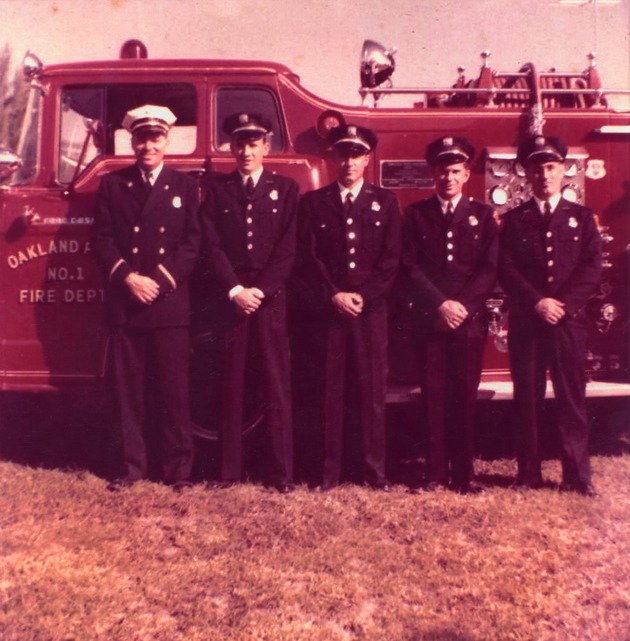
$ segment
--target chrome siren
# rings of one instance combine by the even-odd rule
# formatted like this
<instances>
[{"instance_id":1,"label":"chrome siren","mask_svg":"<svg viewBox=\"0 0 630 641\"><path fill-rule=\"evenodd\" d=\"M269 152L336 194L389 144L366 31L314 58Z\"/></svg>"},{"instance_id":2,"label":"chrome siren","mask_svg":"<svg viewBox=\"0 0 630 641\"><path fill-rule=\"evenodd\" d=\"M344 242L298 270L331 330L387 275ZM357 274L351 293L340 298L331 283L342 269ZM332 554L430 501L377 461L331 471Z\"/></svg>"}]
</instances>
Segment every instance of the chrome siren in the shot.
<instances>
[{"instance_id":1,"label":"chrome siren","mask_svg":"<svg viewBox=\"0 0 630 641\"><path fill-rule=\"evenodd\" d=\"M396 52L396 48L387 49L377 42L370 40L365 40L362 48L360 68L361 87L371 89L379 87L389 81L395 70L395 64L394 55Z\"/></svg>"}]
</instances>

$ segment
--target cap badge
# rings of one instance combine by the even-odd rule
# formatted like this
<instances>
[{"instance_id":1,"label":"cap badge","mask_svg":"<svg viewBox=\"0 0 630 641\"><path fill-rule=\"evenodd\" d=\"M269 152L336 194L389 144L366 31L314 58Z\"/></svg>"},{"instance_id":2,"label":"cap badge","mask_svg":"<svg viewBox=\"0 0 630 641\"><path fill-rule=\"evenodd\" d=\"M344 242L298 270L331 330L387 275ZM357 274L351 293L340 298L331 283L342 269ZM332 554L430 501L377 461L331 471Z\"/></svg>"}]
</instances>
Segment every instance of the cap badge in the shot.
<instances>
[{"instance_id":1,"label":"cap badge","mask_svg":"<svg viewBox=\"0 0 630 641\"><path fill-rule=\"evenodd\" d=\"M357 128L354 126L349 126L347 130L349 136L357 136Z\"/></svg>"},{"instance_id":2,"label":"cap badge","mask_svg":"<svg viewBox=\"0 0 630 641\"><path fill-rule=\"evenodd\" d=\"M539 147L543 147L545 144L545 138L542 136L537 136L534 141L535 146Z\"/></svg>"},{"instance_id":3,"label":"cap badge","mask_svg":"<svg viewBox=\"0 0 630 641\"><path fill-rule=\"evenodd\" d=\"M442 142L445 147L452 147L454 143L454 142L452 137L445 137Z\"/></svg>"},{"instance_id":4,"label":"cap badge","mask_svg":"<svg viewBox=\"0 0 630 641\"><path fill-rule=\"evenodd\" d=\"M249 122L249 118L248 114L240 114L239 117L239 123L242 124L246 124Z\"/></svg>"}]
</instances>

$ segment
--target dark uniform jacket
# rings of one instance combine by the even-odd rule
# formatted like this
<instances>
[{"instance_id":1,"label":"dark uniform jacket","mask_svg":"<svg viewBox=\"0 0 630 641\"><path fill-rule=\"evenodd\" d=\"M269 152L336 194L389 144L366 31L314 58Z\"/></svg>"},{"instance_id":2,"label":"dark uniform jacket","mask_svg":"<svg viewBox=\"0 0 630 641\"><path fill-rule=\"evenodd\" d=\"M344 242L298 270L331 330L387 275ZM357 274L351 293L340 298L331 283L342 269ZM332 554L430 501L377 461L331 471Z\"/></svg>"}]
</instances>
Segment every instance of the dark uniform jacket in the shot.
<instances>
[{"instance_id":1,"label":"dark uniform jacket","mask_svg":"<svg viewBox=\"0 0 630 641\"><path fill-rule=\"evenodd\" d=\"M108 321L111 326L126 326L134 328L148 328L188 326L190 313L188 279L197 258L200 240L200 231L197 214L199 196L196 181L185 174L164 166L155 183L148 193L137 164L103 176L99 189L92 238L93 252L107 279L106 308ZM133 300L125 279L132 271L150 277L160 285L160 297L149 306Z\"/></svg>"},{"instance_id":2,"label":"dark uniform jacket","mask_svg":"<svg viewBox=\"0 0 630 641\"><path fill-rule=\"evenodd\" d=\"M367 309L383 303L397 273L401 248L401 218L397 200L391 192L365 182L353 205L349 223L344 213L337 182L307 193L302 198L300 209L300 230L305 239L306 254L303 258L302 271L309 284L309 289L322 305L328 306L332 297L340 291L359 293L363 298Z\"/></svg>"},{"instance_id":3,"label":"dark uniform jacket","mask_svg":"<svg viewBox=\"0 0 630 641\"><path fill-rule=\"evenodd\" d=\"M408 295L419 320L432 325L436 319L437 309L445 300L457 300L466 307L471 318L484 310L485 300L495 284L498 258L497 227L491 207L480 202L462 197L455 208L453 220L449 229L437 195L427 199L411 205L406 209L403 260L409 290Z\"/></svg>"},{"instance_id":4,"label":"dark uniform jacket","mask_svg":"<svg viewBox=\"0 0 630 641\"><path fill-rule=\"evenodd\" d=\"M298 187L294 180L263 170L249 203L242 188L242 178L237 171L217 177L210 182L201 215L210 263L222 294L227 299L227 293L235 286L256 287L262 291L268 300L277 295L284 286L294 262L296 247L295 230Z\"/></svg>"},{"instance_id":5,"label":"dark uniform jacket","mask_svg":"<svg viewBox=\"0 0 630 641\"><path fill-rule=\"evenodd\" d=\"M533 307L542 298L551 297L565 303L565 311L569 319L581 316L587 301L598 285L601 273L601 240L592 210L561 198L548 226L541 215L536 200L532 199L522 205L505 213L502 218L500 280L511 299L511 319L541 322Z\"/></svg>"}]
</instances>

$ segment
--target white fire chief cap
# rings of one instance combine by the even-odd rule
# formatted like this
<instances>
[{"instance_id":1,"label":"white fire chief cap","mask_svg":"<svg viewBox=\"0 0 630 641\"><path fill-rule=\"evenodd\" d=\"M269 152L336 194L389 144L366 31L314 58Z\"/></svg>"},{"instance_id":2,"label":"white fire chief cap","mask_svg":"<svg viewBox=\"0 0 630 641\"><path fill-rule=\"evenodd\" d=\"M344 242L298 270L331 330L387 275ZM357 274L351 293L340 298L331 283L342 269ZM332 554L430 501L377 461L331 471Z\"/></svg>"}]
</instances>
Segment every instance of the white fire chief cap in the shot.
<instances>
[{"instance_id":1,"label":"white fire chief cap","mask_svg":"<svg viewBox=\"0 0 630 641\"><path fill-rule=\"evenodd\" d=\"M127 112L122 123L123 127L132 134L141 129L147 128L165 134L167 133L176 120L176 117L168 107L152 105L143 105Z\"/></svg>"}]
</instances>

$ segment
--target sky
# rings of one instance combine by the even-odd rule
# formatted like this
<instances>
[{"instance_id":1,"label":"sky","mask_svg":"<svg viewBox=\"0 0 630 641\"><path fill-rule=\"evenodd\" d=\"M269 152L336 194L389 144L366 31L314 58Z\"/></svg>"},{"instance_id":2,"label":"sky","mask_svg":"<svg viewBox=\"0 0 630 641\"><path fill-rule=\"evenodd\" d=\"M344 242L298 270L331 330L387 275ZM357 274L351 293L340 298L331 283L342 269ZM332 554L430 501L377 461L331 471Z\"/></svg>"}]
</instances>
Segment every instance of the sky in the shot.
<instances>
[{"instance_id":1,"label":"sky","mask_svg":"<svg viewBox=\"0 0 630 641\"><path fill-rule=\"evenodd\" d=\"M540 71L555 66L560 71L581 71L588 66L587 54L596 49L599 69L606 88L630 88L630 0L353 0L150 0L0 0L0 44L9 43L15 64L19 64L26 50L31 49L46 63L117 58L123 41L137 37L145 43L151 58L228 58L269 60L286 64L301 77L302 85L324 99L351 105L359 104L359 60L363 41L368 38L397 49L394 87L449 87L456 79L458 65L466 67L466 77L477 77L481 63L480 52L491 51L490 66L499 71L517 71L523 63L533 62Z\"/></svg>"}]
</instances>

